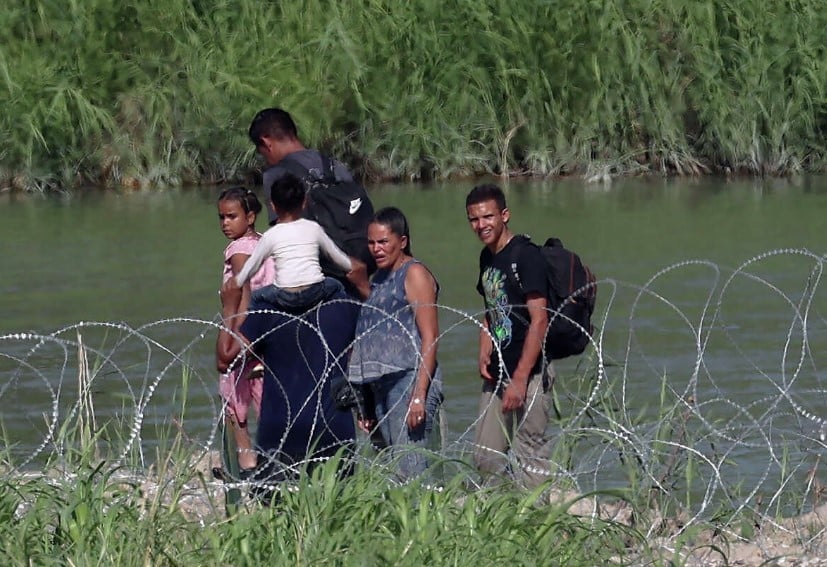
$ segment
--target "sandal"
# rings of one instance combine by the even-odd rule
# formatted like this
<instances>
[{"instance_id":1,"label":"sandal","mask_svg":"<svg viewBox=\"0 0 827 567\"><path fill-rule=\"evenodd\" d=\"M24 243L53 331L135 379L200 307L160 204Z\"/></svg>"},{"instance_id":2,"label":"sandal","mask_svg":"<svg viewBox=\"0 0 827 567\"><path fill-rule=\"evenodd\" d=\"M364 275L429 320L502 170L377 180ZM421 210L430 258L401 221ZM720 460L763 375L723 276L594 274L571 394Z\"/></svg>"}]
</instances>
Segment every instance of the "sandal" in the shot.
<instances>
[{"instance_id":1,"label":"sandal","mask_svg":"<svg viewBox=\"0 0 827 567\"><path fill-rule=\"evenodd\" d=\"M249 373L246 377L248 379L252 379L263 378L265 369L262 363L258 363L253 366Z\"/></svg>"},{"instance_id":2,"label":"sandal","mask_svg":"<svg viewBox=\"0 0 827 567\"><path fill-rule=\"evenodd\" d=\"M214 467L210 470L214 479L229 483L237 481L245 482L250 480L254 477L257 470L257 467L239 469L238 479L234 479L230 474L221 467Z\"/></svg>"}]
</instances>

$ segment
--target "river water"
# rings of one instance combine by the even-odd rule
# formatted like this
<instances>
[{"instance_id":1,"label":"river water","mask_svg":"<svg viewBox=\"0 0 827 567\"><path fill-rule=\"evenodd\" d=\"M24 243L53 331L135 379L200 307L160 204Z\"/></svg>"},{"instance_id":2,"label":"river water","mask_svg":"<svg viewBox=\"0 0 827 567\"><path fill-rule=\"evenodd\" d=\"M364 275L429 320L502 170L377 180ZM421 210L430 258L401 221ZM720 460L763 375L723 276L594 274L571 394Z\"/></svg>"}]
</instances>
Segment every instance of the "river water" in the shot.
<instances>
[{"instance_id":1,"label":"river water","mask_svg":"<svg viewBox=\"0 0 827 567\"><path fill-rule=\"evenodd\" d=\"M558 364L550 469L571 477L581 488L625 485L629 476L617 473L633 461L645 474L669 476L675 459L693 466L703 495L738 488L739 494L772 493L790 476L805 477L823 452L822 419L827 417L825 351L827 300L820 279L825 250L824 226L827 215L827 177L804 177L790 180L754 180L633 178L592 185L579 181L512 181L507 187L512 229L540 239L554 234L579 253L599 277L597 349ZM6 444L18 463L52 453L57 429L80 414L108 424L101 441L140 457L176 428L197 446L212 447L218 410L212 357L224 236L218 230L214 188L120 194L94 191L62 197L3 195L0 201L3 260L0 276L0 407ZM476 325L482 301L474 289L480 245L466 223L463 201L471 182L445 184L376 186L369 189L376 206L397 205L410 217L413 253L429 265L441 283L441 361L446 381L446 446L462 454L472 440L479 381L476 372ZM92 383L89 397L79 395L77 341L86 345Z\"/></svg>"}]
</instances>

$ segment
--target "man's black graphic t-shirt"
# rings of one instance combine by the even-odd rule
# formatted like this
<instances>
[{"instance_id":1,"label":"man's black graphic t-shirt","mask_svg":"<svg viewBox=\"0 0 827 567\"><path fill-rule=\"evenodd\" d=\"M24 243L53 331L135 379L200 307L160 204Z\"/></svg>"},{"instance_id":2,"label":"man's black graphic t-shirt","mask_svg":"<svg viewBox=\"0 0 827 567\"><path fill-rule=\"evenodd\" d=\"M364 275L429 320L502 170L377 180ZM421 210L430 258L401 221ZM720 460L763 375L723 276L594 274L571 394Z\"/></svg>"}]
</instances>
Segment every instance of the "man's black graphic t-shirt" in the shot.
<instances>
[{"instance_id":1,"label":"man's black graphic t-shirt","mask_svg":"<svg viewBox=\"0 0 827 567\"><path fill-rule=\"evenodd\" d=\"M545 297L547 293L547 283L544 262L538 247L529 244L519 238L512 238L500 252L493 254L488 248L484 248L480 257L480 274L476 290L484 297L488 327L495 342L501 349L506 376L500 377L499 363L496 348L492 355L489 372L496 379L508 379L518 364L530 321L528 310L525 305L527 294L535 292ZM538 356L531 374L540 372L542 356Z\"/></svg>"}]
</instances>

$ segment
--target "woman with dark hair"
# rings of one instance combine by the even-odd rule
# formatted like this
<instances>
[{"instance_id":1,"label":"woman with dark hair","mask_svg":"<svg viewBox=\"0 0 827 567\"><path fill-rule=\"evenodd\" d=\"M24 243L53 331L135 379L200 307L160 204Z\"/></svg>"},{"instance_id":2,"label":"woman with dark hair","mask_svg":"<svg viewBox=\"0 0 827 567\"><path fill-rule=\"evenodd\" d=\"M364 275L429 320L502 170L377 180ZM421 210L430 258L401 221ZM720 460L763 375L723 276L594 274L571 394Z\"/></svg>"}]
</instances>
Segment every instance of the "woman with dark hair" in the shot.
<instances>
[{"instance_id":1,"label":"woman with dark hair","mask_svg":"<svg viewBox=\"0 0 827 567\"><path fill-rule=\"evenodd\" d=\"M378 267L371 283L370 294L361 309L357 322L355 343L349 364L348 377L351 383L359 385L368 393L358 424L362 430L370 431L377 427L398 461L400 475L404 480L419 475L427 468L428 462L422 448L426 447L432 433L437 410L442 401L442 380L437 361L438 320L437 313L438 283L428 268L412 256L408 222L403 213L395 207L386 207L377 212L368 227L368 248Z\"/></svg>"}]
</instances>

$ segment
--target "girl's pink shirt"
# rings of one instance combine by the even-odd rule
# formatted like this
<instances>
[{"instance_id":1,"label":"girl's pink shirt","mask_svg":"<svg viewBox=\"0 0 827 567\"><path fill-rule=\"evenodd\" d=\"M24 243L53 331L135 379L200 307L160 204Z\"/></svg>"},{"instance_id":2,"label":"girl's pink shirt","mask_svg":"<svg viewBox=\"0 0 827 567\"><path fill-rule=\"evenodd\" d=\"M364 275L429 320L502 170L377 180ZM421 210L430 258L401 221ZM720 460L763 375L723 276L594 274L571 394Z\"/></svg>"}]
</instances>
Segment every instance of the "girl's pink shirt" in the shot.
<instances>
[{"instance_id":1,"label":"girl's pink shirt","mask_svg":"<svg viewBox=\"0 0 827 567\"><path fill-rule=\"evenodd\" d=\"M244 236L230 242L225 249L224 256L223 283L225 283L233 276L231 264L231 259L233 255L238 254L251 255L253 250L261 237L261 233L255 233L255 235ZM250 286L251 290L255 290L266 285L272 285L275 279L275 269L273 259L268 257L262 264L258 271L254 274L250 280Z\"/></svg>"}]
</instances>

